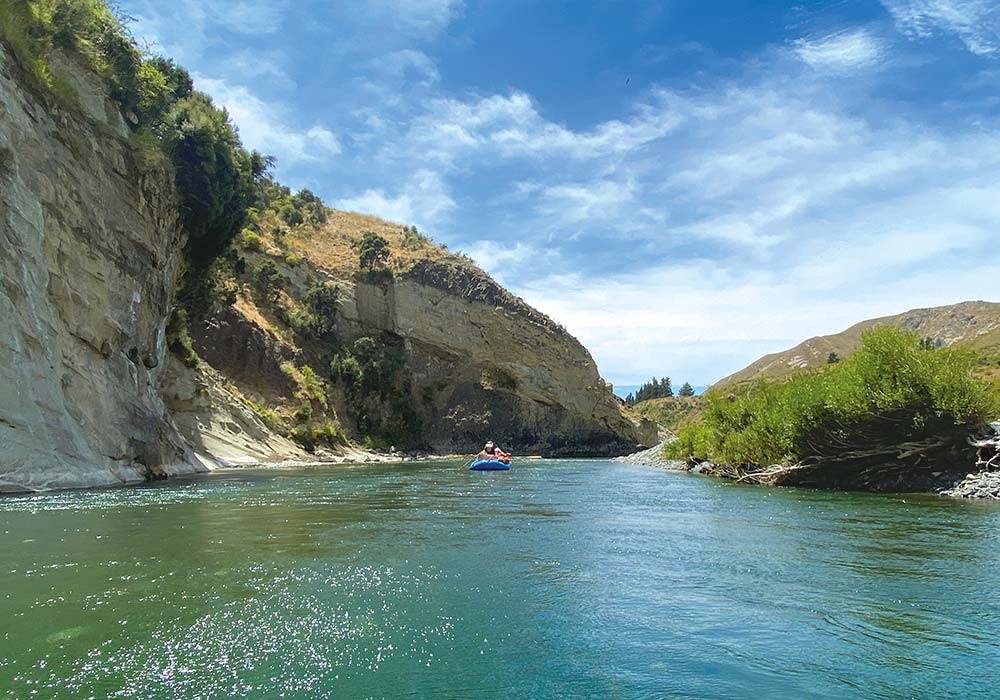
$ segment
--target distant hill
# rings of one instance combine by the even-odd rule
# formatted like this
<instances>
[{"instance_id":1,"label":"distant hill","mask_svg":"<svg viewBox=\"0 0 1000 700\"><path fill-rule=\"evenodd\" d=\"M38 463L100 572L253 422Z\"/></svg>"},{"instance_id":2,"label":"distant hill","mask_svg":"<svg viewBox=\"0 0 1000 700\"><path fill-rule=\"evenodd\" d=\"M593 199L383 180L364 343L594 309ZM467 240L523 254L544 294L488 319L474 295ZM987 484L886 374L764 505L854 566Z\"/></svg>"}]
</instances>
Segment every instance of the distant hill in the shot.
<instances>
[{"instance_id":1,"label":"distant hill","mask_svg":"<svg viewBox=\"0 0 1000 700\"><path fill-rule=\"evenodd\" d=\"M963 345L989 354L1000 353L1000 303L970 301L947 306L912 310L896 315L863 321L838 334L811 338L788 350L764 356L743 369L720 380L711 386L716 388L760 378L784 378L803 368L817 367L827 363L832 352L841 358L847 357L859 347L862 333L877 326L892 325L930 340L937 346Z\"/></svg>"}]
</instances>

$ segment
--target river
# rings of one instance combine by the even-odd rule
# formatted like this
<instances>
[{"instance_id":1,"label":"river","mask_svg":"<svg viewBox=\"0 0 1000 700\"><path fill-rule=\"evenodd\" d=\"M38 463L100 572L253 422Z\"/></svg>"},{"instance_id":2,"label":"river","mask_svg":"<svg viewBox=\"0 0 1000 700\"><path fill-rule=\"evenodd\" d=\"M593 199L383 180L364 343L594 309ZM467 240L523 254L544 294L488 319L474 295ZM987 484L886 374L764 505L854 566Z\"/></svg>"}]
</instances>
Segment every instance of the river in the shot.
<instances>
[{"instance_id":1,"label":"river","mask_svg":"<svg viewBox=\"0 0 1000 700\"><path fill-rule=\"evenodd\" d=\"M233 471L133 488L0 499L0 698L188 698L571 698L1000 698L1000 506L923 496L892 496L758 488L600 460L521 462L508 473L470 473L456 462Z\"/></svg>"}]
</instances>

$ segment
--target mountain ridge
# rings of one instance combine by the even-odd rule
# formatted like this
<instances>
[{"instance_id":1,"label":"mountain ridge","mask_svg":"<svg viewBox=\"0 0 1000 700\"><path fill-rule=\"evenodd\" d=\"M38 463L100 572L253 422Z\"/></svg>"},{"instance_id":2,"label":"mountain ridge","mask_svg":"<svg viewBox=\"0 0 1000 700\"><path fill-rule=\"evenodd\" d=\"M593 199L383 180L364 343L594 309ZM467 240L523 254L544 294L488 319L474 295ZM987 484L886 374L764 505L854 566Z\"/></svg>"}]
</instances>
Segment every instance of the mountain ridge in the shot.
<instances>
[{"instance_id":1,"label":"mountain ridge","mask_svg":"<svg viewBox=\"0 0 1000 700\"><path fill-rule=\"evenodd\" d=\"M885 325L893 325L907 332L915 333L936 346L962 345L985 353L1000 352L1000 303L976 300L934 307L916 308L898 314L863 320L838 333L812 337L786 350L764 355L744 368L713 383L711 388L716 389L761 378L782 379L802 369L819 367L826 363L833 352L840 358L848 357L859 345L862 334L869 329Z\"/></svg>"}]
</instances>

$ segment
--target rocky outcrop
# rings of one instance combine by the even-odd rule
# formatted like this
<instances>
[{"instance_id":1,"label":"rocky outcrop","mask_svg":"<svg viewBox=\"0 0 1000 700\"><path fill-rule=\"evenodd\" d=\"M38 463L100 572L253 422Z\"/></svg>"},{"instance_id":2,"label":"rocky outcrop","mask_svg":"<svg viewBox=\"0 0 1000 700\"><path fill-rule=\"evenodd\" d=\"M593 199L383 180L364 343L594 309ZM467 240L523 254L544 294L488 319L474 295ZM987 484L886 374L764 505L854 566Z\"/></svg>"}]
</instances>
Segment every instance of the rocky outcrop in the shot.
<instances>
[{"instance_id":1,"label":"rocky outcrop","mask_svg":"<svg viewBox=\"0 0 1000 700\"><path fill-rule=\"evenodd\" d=\"M201 462L213 466L235 466L271 462L316 460L292 441L274 431L253 411L252 407L230 390L224 377L204 364L196 369L185 366L176 357L170 356L159 389L173 421Z\"/></svg>"},{"instance_id":2,"label":"rocky outcrop","mask_svg":"<svg viewBox=\"0 0 1000 700\"><path fill-rule=\"evenodd\" d=\"M107 485L204 468L188 454L169 419L156 387L166 360L165 325L180 264L183 240L174 190L168 173L137 166L122 120L94 76L65 68L80 96L80 110L66 111L28 90L6 48L0 42L0 446L0 491Z\"/></svg>"},{"instance_id":3,"label":"rocky outcrop","mask_svg":"<svg viewBox=\"0 0 1000 700\"><path fill-rule=\"evenodd\" d=\"M669 459L663 456L663 451L666 443L662 442L653 447L623 456L615 458L614 461L622 463L644 466L648 466L677 471L688 471L688 465L682 460Z\"/></svg>"},{"instance_id":4,"label":"rocky outcrop","mask_svg":"<svg viewBox=\"0 0 1000 700\"><path fill-rule=\"evenodd\" d=\"M951 488L941 491L941 495L962 498L1000 500L1000 471L986 471L977 473L971 473Z\"/></svg>"},{"instance_id":5,"label":"rocky outcrop","mask_svg":"<svg viewBox=\"0 0 1000 700\"><path fill-rule=\"evenodd\" d=\"M341 304L345 330L352 335L390 334L402 339L412 377L413 403L424 422L426 442L436 451L449 453L477 451L487 436L518 452L551 455L618 455L658 442L655 423L627 415L600 376L589 352L559 325L509 293L471 265L426 260L394 279L380 284L359 282Z\"/></svg>"},{"instance_id":6,"label":"rocky outcrop","mask_svg":"<svg viewBox=\"0 0 1000 700\"><path fill-rule=\"evenodd\" d=\"M1000 422L990 424L988 433L971 442L977 451L977 457L976 468L982 471L967 474L964 478L955 483L951 487L941 491L942 495L964 498L975 498L1000 499Z\"/></svg>"}]
</instances>

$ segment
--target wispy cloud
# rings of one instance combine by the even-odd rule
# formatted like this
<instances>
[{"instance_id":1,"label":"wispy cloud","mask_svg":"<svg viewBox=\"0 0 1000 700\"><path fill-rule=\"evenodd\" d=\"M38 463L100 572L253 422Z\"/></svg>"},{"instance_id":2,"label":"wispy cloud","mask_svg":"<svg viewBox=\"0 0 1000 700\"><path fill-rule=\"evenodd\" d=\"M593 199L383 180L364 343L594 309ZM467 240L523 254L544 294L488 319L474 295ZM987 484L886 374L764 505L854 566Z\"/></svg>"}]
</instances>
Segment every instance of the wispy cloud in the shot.
<instances>
[{"instance_id":1,"label":"wispy cloud","mask_svg":"<svg viewBox=\"0 0 1000 700\"><path fill-rule=\"evenodd\" d=\"M226 56L220 63L220 73L225 76L234 75L239 76L245 82L252 79L255 84L259 85L263 83L269 87L275 87L286 91L293 90L297 85L286 69L287 58L282 51L257 49L253 50L243 49Z\"/></svg>"},{"instance_id":2,"label":"wispy cloud","mask_svg":"<svg viewBox=\"0 0 1000 700\"><path fill-rule=\"evenodd\" d=\"M339 200L334 203L337 207L345 210L373 214L385 219L404 224L414 224L423 229L429 229L439 224L456 205L438 174L426 169L416 171L395 195L388 194L382 189L369 189L355 196Z\"/></svg>"},{"instance_id":3,"label":"wispy cloud","mask_svg":"<svg viewBox=\"0 0 1000 700\"><path fill-rule=\"evenodd\" d=\"M176 0L170 3L160 3L155 0L129 0L126 5L128 12L135 20L134 32L154 50L165 54L189 66L200 58L207 48L219 41L219 29L247 36L260 36L273 35L281 30L290 7L289 0Z\"/></svg>"},{"instance_id":4,"label":"wispy cloud","mask_svg":"<svg viewBox=\"0 0 1000 700\"><path fill-rule=\"evenodd\" d=\"M218 23L236 32L251 35L262 35L271 34L280 30L289 4L289 0L211 0L204 3Z\"/></svg>"},{"instance_id":5,"label":"wispy cloud","mask_svg":"<svg viewBox=\"0 0 1000 700\"><path fill-rule=\"evenodd\" d=\"M860 29L837 32L817 39L800 38L792 43L793 50L800 59L816 69L840 72L854 70L878 64L884 58L885 48L882 41L869 31Z\"/></svg>"},{"instance_id":6,"label":"wispy cloud","mask_svg":"<svg viewBox=\"0 0 1000 700\"><path fill-rule=\"evenodd\" d=\"M934 129L925 124L866 115L850 97L829 88L838 77L806 74L790 76L782 65L750 82L730 83L669 100L682 125L654 147L621 152L610 166L600 163L600 178L575 184L535 178L516 187L519 196L538 203L535 217L518 220L517 236L539 232L524 245L550 245L559 227L604 232L599 248L569 256L569 245L557 260L536 259L535 279L509 279L516 292L562 322L590 348L614 381L633 384L654 374L677 373L696 383L707 383L741 366L760 353L778 350L811 335L838 331L861 319L920 306L1000 296L1000 264L990 242L1000 223L1000 137L991 132ZM638 219L627 217L634 206L660 215L637 233ZM598 277L585 271L610 255L618 260ZM566 274L580 264L585 272Z\"/></svg>"},{"instance_id":7,"label":"wispy cloud","mask_svg":"<svg viewBox=\"0 0 1000 700\"><path fill-rule=\"evenodd\" d=\"M882 0L883 4L893 17L899 29L910 36L926 38L938 33L951 34L957 36L970 52L981 55L993 55L1000 52L1000 5L994 0Z\"/></svg>"},{"instance_id":8,"label":"wispy cloud","mask_svg":"<svg viewBox=\"0 0 1000 700\"><path fill-rule=\"evenodd\" d=\"M546 187L541 193L540 212L559 221L561 225L570 226L586 221L617 219L622 217L623 210L633 204L635 193L633 187L628 183L605 180L599 180L594 182L584 183L564 183Z\"/></svg>"},{"instance_id":9,"label":"wispy cloud","mask_svg":"<svg viewBox=\"0 0 1000 700\"><path fill-rule=\"evenodd\" d=\"M395 81L411 80L415 79L426 85L436 82L441 78L435 61L422 51L414 49L403 49L382 55L371 61L370 66L373 71Z\"/></svg>"},{"instance_id":10,"label":"wispy cloud","mask_svg":"<svg viewBox=\"0 0 1000 700\"><path fill-rule=\"evenodd\" d=\"M226 109L239 129L241 137L245 145L276 157L281 165L292 165L324 160L340 153L341 145L335 134L320 123L303 129L292 124L292 110L283 104L266 102L260 99L243 86L231 85L224 81L195 75L196 85L212 96L215 102Z\"/></svg>"},{"instance_id":11,"label":"wispy cloud","mask_svg":"<svg viewBox=\"0 0 1000 700\"><path fill-rule=\"evenodd\" d=\"M430 38L437 34L462 13L464 6L464 0L367 0L367 2L349 3L348 8L355 19L366 24L380 26L384 29L388 26L397 32L412 34L424 38Z\"/></svg>"},{"instance_id":12,"label":"wispy cloud","mask_svg":"<svg viewBox=\"0 0 1000 700\"><path fill-rule=\"evenodd\" d=\"M427 113L415 119L407 140L423 153L444 163L450 164L477 151L489 151L504 157L524 156L534 158L542 156L569 157L579 159L595 158L630 151L666 135L678 126L680 120L667 101L667 93L653 92L649 101L636 105L633 116L623 120L616 119L603 122L589 130L577 131L546 119L539 113L532 98L524 92L514 91L507 95L493 95L465 101L453 99L440 99L433 101Z\"/></svg>"}]
</instances>

